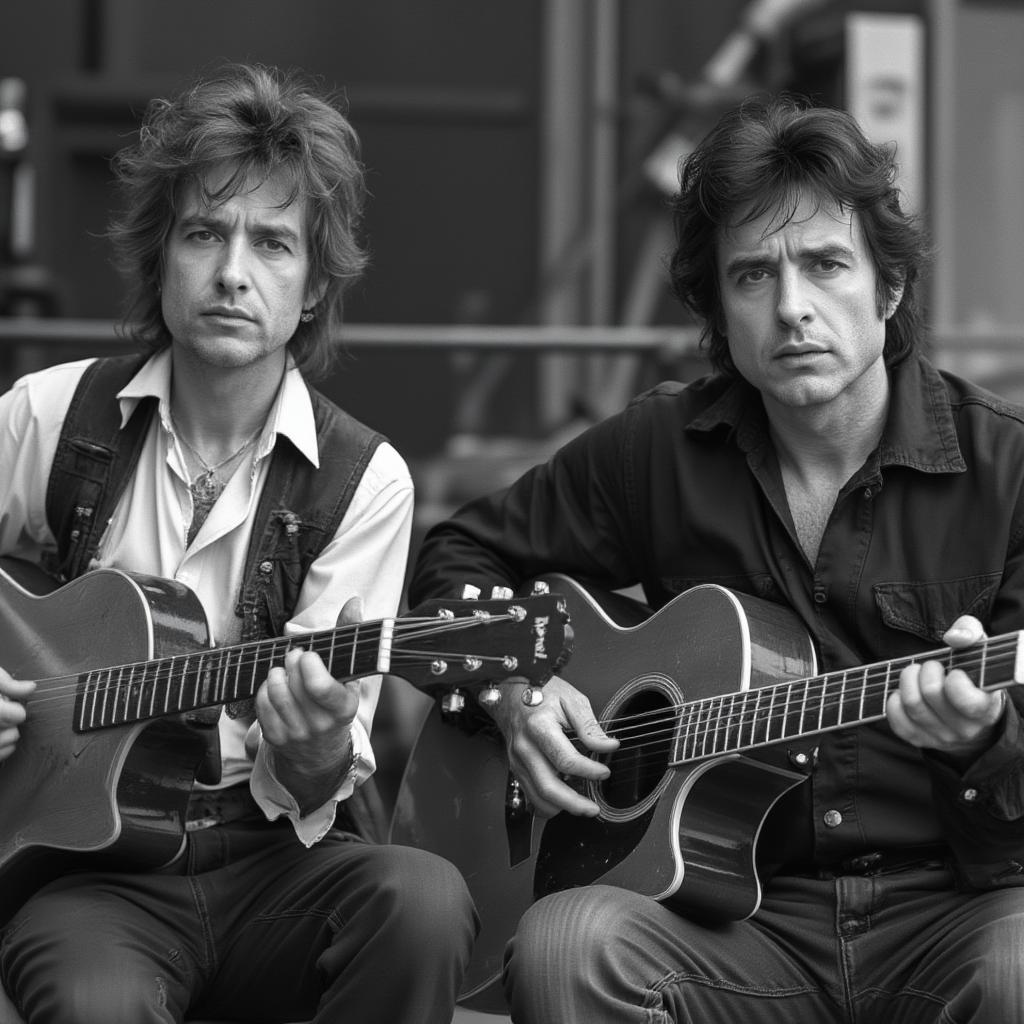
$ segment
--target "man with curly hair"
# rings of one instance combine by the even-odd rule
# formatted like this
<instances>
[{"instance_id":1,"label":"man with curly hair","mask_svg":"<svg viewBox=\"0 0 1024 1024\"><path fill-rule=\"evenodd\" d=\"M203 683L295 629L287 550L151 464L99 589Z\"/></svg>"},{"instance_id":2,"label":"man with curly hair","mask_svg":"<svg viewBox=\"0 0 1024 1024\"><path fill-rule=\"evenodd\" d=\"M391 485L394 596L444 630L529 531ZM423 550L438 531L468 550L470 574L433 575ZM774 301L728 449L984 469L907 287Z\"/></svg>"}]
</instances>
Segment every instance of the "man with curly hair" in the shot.
<instances>
[{"instance_id":1,"label":"man with curly hair","mask_svg":"<svg viewBox=\"0 0 1024 1024\"><path fill-rule=\"evenodd\" d=\"M149 355L74 362L27 376L0 400L0 554L45 562L62 582L98 568L129 570L184 583L199 600L218 646L331 629L338 623L395 615L404 577L414 492L405 463L387 441L343 412L308 384L331 366L347 286L358 279L367 260L358 234L364 194L357 136L336 101L302 77L259 66L233 65L199 80L174 100L152 102L136 142L115 160L125 204L110 233L129 282L128 330ZM284 647L254 695L189 725L208 740L176 854L149 870L113 870L93 859L40 887L5 926L2 950L3 985L28 1022L177 1022L196 1015L241 1020L449 1023L476 926L462 877L447 862L428 853L366 842L357 798L376 765L370 735L381 676L335 680L317 651ZM34 684L0 672L0 757L14 758Z\"/></svg>"},{"instance_id":2,"label":"man with curly hair","mask_svg":"<svg viewBox=\"0 0 1024 1024\"><path fill-rule=\"evenodd\" d=\"M519 1023L850 1022L993 1024L1024 1019L1024 738L1021 721L1021 663L986 661L983 633L1008 634L1024 626L1024 412L925 360L917 296L926 248L920 230L901 208L893 152L869 142L849 114L784 98L746 104L724 116L682 166L671 277L679 299L702 319L713 372L694 383L663 383L583 434L503 492L468 505L426 537L409 590L413 600L454 592L464 585L517 587L534 575L560 571L610 591L640 585L651 607L700 608L701 595L731 593L714 616L662 623L661 651L638 649L631 663L614 662L610 643L579 678L588 638L576 630L577 663L545 687L539 705L516 699L524 683L509 681L495 712L514 772L537 814L547 818L535 882L543 897L527 910L506 954L504 987ZM622 691L655 696L616 711L613 677L607 713L586 696L611 660ZM743 872L735 864L756 842L764 890L723 912ZM731 830L748 800L764 814L761 834ZM757 683L795 677L792 706ZM923 657L943 645L979 651L960 667L949 655ZM715 631L727 609L748 609L732 630ZM658 665L671 665L679 692L658 679ZM706 888L674 901L694 873ZM687 714L706 729L688 746ZM631 877L626 862L629 837L640 850ZM753 699L729 703L747 679ZM735 665L735 675L715 679L713 666Z\"/></svg>"}]
</instances>

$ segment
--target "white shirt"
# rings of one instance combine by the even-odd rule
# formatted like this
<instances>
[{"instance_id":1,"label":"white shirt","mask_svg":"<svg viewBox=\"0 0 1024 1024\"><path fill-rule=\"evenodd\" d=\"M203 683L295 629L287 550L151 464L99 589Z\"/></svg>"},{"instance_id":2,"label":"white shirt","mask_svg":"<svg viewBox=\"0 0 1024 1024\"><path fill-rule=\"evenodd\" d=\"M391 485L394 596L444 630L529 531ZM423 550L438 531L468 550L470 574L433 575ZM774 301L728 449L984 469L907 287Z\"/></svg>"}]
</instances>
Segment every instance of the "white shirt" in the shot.
<instances>
[{"instance_id":1,"label":"white shirt","mask_svg":"<svg viewBox=\"0 0 1024 1024\"><path fill-rule=\"evenodd\" d=\"M252 455L244 458L188 548L185 534L192 517L192 502L183 455L170 422L171 353L165 350L151 358L118 396L124 424L142 397L155 396L159 404L134 473L113 514L98 549L95 566L120 568L174 579L190 587L205 609L215 644L237 643L240 625L234 611L251 530L276 439L283 434L317 467L319 460L312 406L300 372L291 364ZM365 621L391 617L397 612L405 570L413 511L413 486L406 464L392 446L383 442L372 457L339 527L307 574L286 635L333 628L347 599L361 596ZM45 493L61 427L74 390L91 359L55 366L23 377L0 400L0 478L7 493L0 511L0 554L36 561L56 544L46 520ZM361 680L361 701L351 735L358 758L356 771L323 806L300 818L297 802L272 775L261 740L254 764L245 753L246 724L222 714L219 727L225 785L249 776L254 798L270 819L287 815L306 846L320 840L333 823L336 806L376 769L369 738L382 680L377 676Z\"/></svg>"}]
</instances>

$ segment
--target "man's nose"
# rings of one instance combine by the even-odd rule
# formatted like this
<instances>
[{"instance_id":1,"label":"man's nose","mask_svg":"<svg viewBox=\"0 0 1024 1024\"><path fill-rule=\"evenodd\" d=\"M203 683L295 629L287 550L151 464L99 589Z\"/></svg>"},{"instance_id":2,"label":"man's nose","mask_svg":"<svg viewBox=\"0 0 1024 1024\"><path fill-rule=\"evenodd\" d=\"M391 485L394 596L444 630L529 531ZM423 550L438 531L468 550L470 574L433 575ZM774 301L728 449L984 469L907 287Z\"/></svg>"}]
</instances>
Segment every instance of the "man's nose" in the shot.
<instances>
[{"instance_id":1,"label":"man's nose","mask_svg":"<svg viewBox=\"0 0 1024 1024\"><path fill-rule=\"evenodd\" d=\"M789 326L795 326L812 318L812 310L808 285L797 268L786 268L779 272L777 280L777 314L780 321Z\"/></svg>"},{"instance_id":2,"label":"man's nose","mask_svg":"<svg viewBox=\"0 0 1024 1024\"><path fill-rule=\"evenodd\" d=\"M250 281L249 256L248 248L243 241L230 240L224 247L220 264L218 268L218 284L224 290L230 293L244 291L249 287Z\"/></svg>"}]
</instances>

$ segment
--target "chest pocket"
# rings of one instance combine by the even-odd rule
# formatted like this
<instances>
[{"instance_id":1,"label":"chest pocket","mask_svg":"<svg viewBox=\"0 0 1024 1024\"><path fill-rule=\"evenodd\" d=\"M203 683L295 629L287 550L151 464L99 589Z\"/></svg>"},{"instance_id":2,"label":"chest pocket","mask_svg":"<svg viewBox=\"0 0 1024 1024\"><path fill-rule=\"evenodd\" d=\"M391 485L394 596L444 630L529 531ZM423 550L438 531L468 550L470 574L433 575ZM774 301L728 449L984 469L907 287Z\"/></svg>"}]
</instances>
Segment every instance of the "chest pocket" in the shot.
<instances>
[{"instance_id":1,"label":"chest pocket","mask_svg":"<svg viewBox=\"0 0 1024 1024\"><path fill-rule=\"evenodd\" d=\"M875 600L883 621L889 627L910 633L929 642L941 642L942 636L958 616L965 614L973 615L984 623L989 619L1001 577L999 572L956 579L924 583L908 582L892 582L875 584L873 588Z\"/></svg>"}]
</instances>

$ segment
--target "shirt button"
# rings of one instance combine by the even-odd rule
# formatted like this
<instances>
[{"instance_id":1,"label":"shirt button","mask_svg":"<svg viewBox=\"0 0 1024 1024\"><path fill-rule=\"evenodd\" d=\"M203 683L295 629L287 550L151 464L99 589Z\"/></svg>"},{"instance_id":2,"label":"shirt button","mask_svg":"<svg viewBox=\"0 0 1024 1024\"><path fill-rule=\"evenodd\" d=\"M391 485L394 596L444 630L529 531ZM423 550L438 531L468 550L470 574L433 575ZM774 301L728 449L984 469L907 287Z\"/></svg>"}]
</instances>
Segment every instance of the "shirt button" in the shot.
<instances>
[{"instance_id":1,"label":"shirt button","mask_svg":"<svg viewBox=\"0 0 1024 1024\"><path fill-rule=\"evenodd\" d=\"M259 568L259 572L264 575L271 575L273 568L272 562L268 560L260 562Z\"/></svg>"},{"instance_id":2,"label":"shirt button","mask_svg":"<svg viewBox=\"0 0 1024 1024\"><path fill-rule=\"evenodd\" d=\"M978 799L979 794L977 788L967 788L961 793L963 801L974 802Z\"/></svg>"},{"instance_id":3,"label":"shirt button","mask_svg":"<svg viewBox=\"0 0 1024 1024\"><path fill-rule=\"evenodd\" d=\"M813 594L813 599L816 604L825 604L827 600L827 591L825 587L819 585L815 587Z\"/></svg>"},{"instance_id":4,"label":"shirt button","mask_svg":"<svg viewBox=\"0 0 1024 1024\"><path fill-rule=\"evenodd\" d=\"M836 810L829 810L824 814L823 819L825 825L829 828L836 828L841 824L843 819L841 813Z\"/></svg>"}]
</instances>

